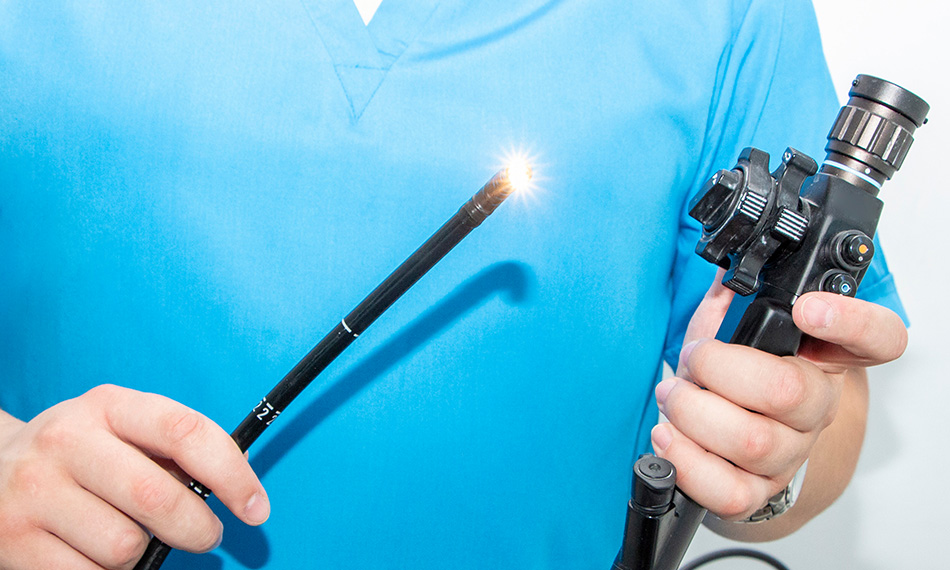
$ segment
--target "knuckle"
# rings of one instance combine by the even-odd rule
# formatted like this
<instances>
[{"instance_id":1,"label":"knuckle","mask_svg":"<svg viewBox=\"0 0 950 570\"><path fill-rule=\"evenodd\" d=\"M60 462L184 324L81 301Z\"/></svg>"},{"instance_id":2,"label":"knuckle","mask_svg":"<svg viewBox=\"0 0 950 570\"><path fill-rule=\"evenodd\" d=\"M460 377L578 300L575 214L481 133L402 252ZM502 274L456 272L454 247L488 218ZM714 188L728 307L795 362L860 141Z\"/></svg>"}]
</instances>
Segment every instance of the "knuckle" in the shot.
<instances>
[{"instance_id":1,"label":"knuckle","mask_svg":"<svg viewBox=\"0 0 950 570\"><path fill-rule=\"evenodd\" d=\"M774 377L771 383L771 392L769 396L769 415L782 416L788 415L798 409L805 403L808 393L806 373L801 367L784 360L780 373Z\"/></svg>"},{"instance_id":2,"label":"knuckle","mask_svg":"<svg viewBox=\"0 0 950 570\"><path fill-rule=\"evenodd\" d=\"M186 410L188 411L172 413L166 416L163 420L162 432L169 443L175 448L188 447L195 441L202 437L206 429L206 425L201 416L197 412L190 410Z\"/></svg>"},{"instance_id":3,"label":"knuckle","mask_svg":"<svg viewBox=\"0 0 950 570\"><path fill-rule=\"evenodd\" d=\"M117 397L122 388L116 385L110 384L102 384L92 388L85 393L82 397L102 401L108 401Z\"/></svg>"},{"instance_id":4,"label":"knuckle","mask_svg":"<svg viewBox=\"0 0 950 570\"><path fill-rule=\"evenodd\" d=\"M775 436L771 429L759 422L753 421L745 431L741 446L741 452L744 456L749 464L753 466L760 466L769 460L774 452L776 444L775 440Z\"/></svg>"},{"instance_id":5,"label":"knuckle","mask_svg":"<svg viewBox=\"0 0 950 570\"><path fill-rule=\"evenodd\" d=\"M144 552L148 541L148 536L143 530L136 528L128 528L118 532L111 542L110 548L109 559L105 561L112 567L117 568L128 568L138 560Z\"/></svg>"},{"instance_id":6,"label":"knuckle","mask_svg":"<svg viewBox=\"0 0 950 570\"><path fill-rule=\"evenodd\" d=\"M65 419L54 416L40 426L35 433L33 440L36 449L44 454L55 455L59 454L65 451L71 451L77 448L76 443L79 431Z\"/></svg>"},{"instance_id":7,"label":"knuckle","mask_svg":"<svg viewBox=\"0 0 950 570\"><path fill-rule=\"evenodd\" d=\"M740 485L735 487L723 503L718 514L719 517L725 520L741 520L748 517L758 509L765 501L759 501L753 492L745 486Z\"/></svg>"},{"instance_id":8,"label":"knuckle","mask_svg":"<svg viewBox=\"0 0 950 570\"><path fill-rule=\"evenodd\" d=\"M175 493L170 492L169 488L158 478L153 476L147 476L133 483L131 491L133 504L140 512L153 519L162 520L169 518L177 509L178 501Z\"/></svg>"}]
</instances>

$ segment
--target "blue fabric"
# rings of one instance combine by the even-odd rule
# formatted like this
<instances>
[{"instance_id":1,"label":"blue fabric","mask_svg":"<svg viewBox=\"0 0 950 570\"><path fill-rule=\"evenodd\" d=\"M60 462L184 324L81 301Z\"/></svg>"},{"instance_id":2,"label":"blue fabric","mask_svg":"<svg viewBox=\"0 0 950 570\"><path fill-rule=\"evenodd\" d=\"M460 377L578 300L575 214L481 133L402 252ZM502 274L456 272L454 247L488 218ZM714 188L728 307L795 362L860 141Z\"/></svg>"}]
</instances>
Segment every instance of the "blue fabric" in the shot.
<instances>
[{"instance_id":1,"label":"blue fabric","mask_svg":"<svg viewBox=\"0 0 950 570\"><path fill-rule=\"evenodd\" d=\"M165 568L607 568L619 544L632 460L649 446L648 432L657 415L651 396L664 354L673 361L689 316L715 270L692 253L698 233L683 206L713 170L733 166L742 147L754 144L777 156L789 145L818 156L837 107L823 60L814 15L808 2L683 0L678 2L443 0L385 0L368 28L349 0L249 3L216 1L97 4L6 2L0 5L0 330L0 406L23 419L105 381L161 393L196 408L230 431L299 358L504 164L506 153L530 155L538 177L535 192L509 200L343 354L250 450L272 501L272 517L262 528L249 529L224 512L224 545L209 555L172 554ZM900 306L882 260L869 273L863 291L884 304Z\"/></svg>"}]
</instances>

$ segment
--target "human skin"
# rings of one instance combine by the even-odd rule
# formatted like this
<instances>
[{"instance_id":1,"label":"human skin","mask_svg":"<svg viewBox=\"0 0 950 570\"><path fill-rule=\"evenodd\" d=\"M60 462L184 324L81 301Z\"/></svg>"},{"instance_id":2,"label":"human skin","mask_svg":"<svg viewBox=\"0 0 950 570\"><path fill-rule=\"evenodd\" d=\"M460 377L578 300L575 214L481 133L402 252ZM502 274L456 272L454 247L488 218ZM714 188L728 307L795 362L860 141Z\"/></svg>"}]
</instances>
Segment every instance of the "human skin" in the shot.
<instances>
[{"instance_id":1,"label":"human skin","mask_svg":"<svg viewBox=\"0 0 950 570\"><path fill-rule=\"evenodd\" d=\"M707 525L724 535L743 540L769 540L792 532L833 502L849 481L861 449L867 410L866 367L899 357L906 344L906 330L895 313L870 303L826 293L808 293L794 307L795 322L807 335L797 357L778 357L746 347L725 344L712 339L733 295L716 281L691 321L676 375L656 388L660 408L671 421L653 429L655 452L677 465L679 487L718 516L707 517ZM132 569L150 538L144 527L175 548L204 553L218 545L223 527L207 505L183 484L192 477L205 483L236 516L248 524L262 524L270 513L266 493L242 453L227 433L201 414L167 398L113 386L100 386L77 398L51 407L26 424L0 411L0 569ZM810 463L801 498L787 514L765 523L751 525L733 522L748 516L788 483L806 457Z\"/></svg>"},{"instance_id":2,"label":"human skin","mask_svg":"<svg viewBox=\"0 0 950 570\"><path fill-rule=\"evenodd\" d=\"M267 495L242 452L226 432L205 416L165 397L105 384L46 410L27 423L0 411L0 569L131 569L143 553L151 533L175 548L196 552L209 551L220 543L223 527L208 505L182 483L193 477L205 483L236 516L250 525L262 524L270 514Z\"/></svg>"},{"instance_id":3,"label":"human skin","mask_svg":"<svg viewBox=\"0 0 950 570\"><path fill-rule=\"evenodd\" d=\"M719 283L720 273L690 322L675 377L662 381L656 390L659 408L670 421L654 427L651 440L657 455L675 463L681 489L715 515L706 517L706 525L726 537L747 541L773 540L792 533L832 503L843 492L854 472L863 440L867 417L868 389L866 368L899 358L907 344L907 331L899 316L889 309L861 300L823 292L804 294L793 307L794 322L805 334L797 357L778 357L752 348L724 343L713 339L734 294ZM802 494L792 509L772 520L756 524L740 523L786 486L807 458L808 465Z\"/></svg>"}]
</instances>

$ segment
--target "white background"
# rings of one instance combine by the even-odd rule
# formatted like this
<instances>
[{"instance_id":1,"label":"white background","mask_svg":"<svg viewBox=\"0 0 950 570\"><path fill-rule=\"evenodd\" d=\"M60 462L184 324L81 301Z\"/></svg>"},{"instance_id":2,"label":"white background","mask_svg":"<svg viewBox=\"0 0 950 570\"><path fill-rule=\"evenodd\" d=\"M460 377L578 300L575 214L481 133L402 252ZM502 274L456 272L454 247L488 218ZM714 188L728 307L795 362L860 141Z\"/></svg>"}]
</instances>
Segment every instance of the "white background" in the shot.
<instances>
[{"instance_id":1,"label":"white background","mask_svg":"<svg viewBox=\"0 0 950 570\"><path fill-rule=\"evenodd\" d=\"M930 122L917 131L915 143L901 171L884 186L880 195L885 205L879 229L890 266L911 321L909 348L900 361L872 370L870 420L862 458L854 481L838 502L794 536L780 541L754 546L777 557L793 570L950 568L950 504L950 408L950 280L945 243L950 242L950 162L946 155L950 147L950 34L946 3L917 0L892 1L815 0L825 51L840 99L845 102L851 80L859 73L875 75L897 83L923 97L931 105ZM686 559L726 546L736 546L701 529ZM713 569L764 569L762 562L729 560L702 567Z\"/></svg>"}]
</instances>

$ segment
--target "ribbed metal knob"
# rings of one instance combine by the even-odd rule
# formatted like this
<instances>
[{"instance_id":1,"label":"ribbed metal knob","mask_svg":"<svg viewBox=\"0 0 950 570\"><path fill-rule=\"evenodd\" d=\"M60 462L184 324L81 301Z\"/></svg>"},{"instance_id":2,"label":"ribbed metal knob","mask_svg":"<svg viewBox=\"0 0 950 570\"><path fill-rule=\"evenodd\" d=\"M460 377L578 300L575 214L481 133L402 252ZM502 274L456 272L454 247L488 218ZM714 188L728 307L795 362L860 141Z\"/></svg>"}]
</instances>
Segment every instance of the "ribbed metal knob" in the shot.
<instances>
[{"instance_id":1,"label":"ribbed metal knob","mask_svg":"<svg viewBox=\"0 0 950 570\"><path fill-rule=\"evenodd\" d=\"M900 168L913 142L913 133L895 122L861 107L846 105L841 109L828 137L829 141L840 141L866 152L878 160L873 164L889 178Z\"/></svg>"},{"instance_id":2,"label":"ribbed metal knob","mask_svg":"<svg viewBox=\"0 0 950 570\"><path fill-rule=\"evenodd\" d=\"M876 196L885 181L891 178L902 165L913 142L913 136L917 128L926 123L929 106L923 99L893 83L869 75L859 75L852 84L848 102L840 111L828 137L826 148L827 155L821 171L843 178Z\"/></svg>"}]
</instances>

